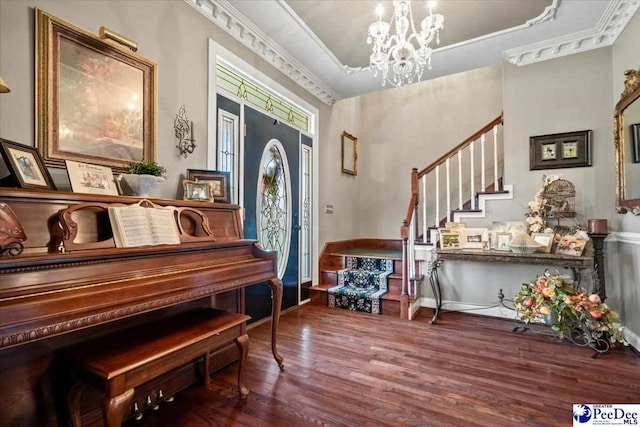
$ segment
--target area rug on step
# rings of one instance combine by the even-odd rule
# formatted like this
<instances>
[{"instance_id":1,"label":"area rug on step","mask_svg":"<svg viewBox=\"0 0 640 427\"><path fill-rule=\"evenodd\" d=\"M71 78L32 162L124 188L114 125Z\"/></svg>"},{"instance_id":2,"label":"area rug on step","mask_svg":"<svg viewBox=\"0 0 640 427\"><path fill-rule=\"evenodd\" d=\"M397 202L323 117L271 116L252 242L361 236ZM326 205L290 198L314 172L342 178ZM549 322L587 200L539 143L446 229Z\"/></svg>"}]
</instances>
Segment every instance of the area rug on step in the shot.
<instances>
[{"instance_id":1,"label":"area rug on step","mask_svg":"<svg viewBox=\"0 0 640 427\"><path fill-rule=\"evenodd\" d=\"M328 306L376 314L381 314L380 298L388 291L388 277L393 271L393 260L358 257L345 257L345 268L337 272L338 285L328 289Z\"/></svg>"}]
</instances>

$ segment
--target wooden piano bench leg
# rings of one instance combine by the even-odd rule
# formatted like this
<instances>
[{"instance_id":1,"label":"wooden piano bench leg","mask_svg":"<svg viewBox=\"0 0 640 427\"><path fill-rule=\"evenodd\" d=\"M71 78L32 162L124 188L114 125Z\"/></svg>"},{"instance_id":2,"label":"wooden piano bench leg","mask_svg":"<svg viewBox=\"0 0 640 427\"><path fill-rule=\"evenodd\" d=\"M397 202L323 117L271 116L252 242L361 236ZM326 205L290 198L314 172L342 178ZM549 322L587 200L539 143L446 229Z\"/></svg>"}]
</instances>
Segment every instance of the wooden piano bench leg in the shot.
<instances>
[{"instance_id":1,"label":"wooden piano bench leg","mask_svg":"<svg viewBox=\"0 0 640 427\"><path fill-rule=\"evenodd\" d=\"M240 353L238 372L238 382L239 398L243 400L247 398L249 392L248 388L244 385L244 381L245 369L248 353L249 341L248 335L246 334L237 337L235 341Z\"/></svg>"},{"instance_id":2,"label":"wooden piano bench leg","mask_svg":"<svg viewBox=\"0 0 640 427\"><path fill-rule=\"evenodd\" d=\"M67 404L69 412L70 419L72 427L81 427L80 406L80 399L83 392L86 386L84 382L80 381L76 381L76 382L71 389L67 397Z\"/></svg>"},{"instance_id":3,"label":"wooden piano bench leg","mask_svg":"<svg viewBox=\"0 0 640 427\"><path fill-rule=\"evenodd\" d=\"M203 384L206 388L210 383L210 353L208 352L204 354L203 379Z\"/></svg>"},{"instance_id":4,"label":"wooden piano bench leg","mask_svg":"<svg viewBox=\"0 0 640 427\"><path fill-rule=\"evenodd\" d=\"M125 413L130 407L134 393L134 389L130 389L119 395L111 398L105 396L102 401L102 408L104 421L106 427L121 427Z\"/></svg>"}]
</instances>

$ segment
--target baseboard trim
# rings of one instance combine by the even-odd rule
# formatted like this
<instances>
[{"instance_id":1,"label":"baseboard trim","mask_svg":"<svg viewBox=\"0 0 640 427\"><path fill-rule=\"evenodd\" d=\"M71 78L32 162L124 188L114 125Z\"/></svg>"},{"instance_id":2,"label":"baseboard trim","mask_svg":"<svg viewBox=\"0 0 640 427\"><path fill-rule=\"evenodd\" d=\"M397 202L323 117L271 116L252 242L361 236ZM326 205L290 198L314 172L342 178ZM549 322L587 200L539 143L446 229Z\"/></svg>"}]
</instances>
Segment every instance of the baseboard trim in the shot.
<instances>
[{"instance_id":1,"label":"baseboard trim","mask_svg":"<svg viewBox=\"0 0 640 427\"><path fill-rule=\"evenodd\" d=\"M505 307L499 306L490 306L465 303L454 301L448 301L446 300L442 302L441 310L446 311L450 311L469 312L480 315L494 317L509 319L515 319L515 312ZM436 304L435 299L423 297L421 300L421 306L424 307L435 308Z\"/></svg>"},{"instance_id":2,"label":"baseboard trim","mask_svg":"<svg viewBox=\"0 0 640 427\"><path fill-rule=\"evenodd\" d=\"M627 328L625 328L624 331L624 336L627 341L636 351L640 351L640 336L639 336L635 333Z\"/></svg>"},{"instance_id":3,"label":"baseboard trim","mask_svg":"<svg viewBox=\"0 0 640 427\"><path fill-rule=\"evenodd\" d=\"M626 232L615 232L605 240L608 242L611 241L616 242L620 242L625 244L636 245L640 245L640 233Z\"/></svg>"}]
</instances>

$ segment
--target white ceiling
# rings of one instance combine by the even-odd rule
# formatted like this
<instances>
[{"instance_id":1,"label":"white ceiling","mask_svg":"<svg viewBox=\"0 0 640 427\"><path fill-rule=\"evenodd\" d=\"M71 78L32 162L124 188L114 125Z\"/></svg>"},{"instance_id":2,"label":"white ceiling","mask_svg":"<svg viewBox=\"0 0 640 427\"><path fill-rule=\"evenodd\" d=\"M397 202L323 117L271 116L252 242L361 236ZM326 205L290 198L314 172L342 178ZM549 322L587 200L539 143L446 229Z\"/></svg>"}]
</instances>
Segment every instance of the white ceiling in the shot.
<instances>
[{"instance_id":1,"label":"white ceiling","mask_svg":"<svg viewBox=\"0 0 640 427\"><path fill-rule=\"evenodd\" d=\"M236 0L185 0L205 16L279 69L325 103L330 104L340 99L382 90L380 74L376 78L367 66L370 46L366 44L367 26L376 19L375 3L384 2L385 18L389 19L393 8L389 0ZM425 70L422 81L498 63L504 59L518 65L524 65L612 44L640 6L638 0L440 0L436 11L444 15L445 26L440 35L442 44L437 46L432 57L432 70ZM412 6L416 25L426 15L424 1L413 1Z\"/></svg>"}]
</instances>

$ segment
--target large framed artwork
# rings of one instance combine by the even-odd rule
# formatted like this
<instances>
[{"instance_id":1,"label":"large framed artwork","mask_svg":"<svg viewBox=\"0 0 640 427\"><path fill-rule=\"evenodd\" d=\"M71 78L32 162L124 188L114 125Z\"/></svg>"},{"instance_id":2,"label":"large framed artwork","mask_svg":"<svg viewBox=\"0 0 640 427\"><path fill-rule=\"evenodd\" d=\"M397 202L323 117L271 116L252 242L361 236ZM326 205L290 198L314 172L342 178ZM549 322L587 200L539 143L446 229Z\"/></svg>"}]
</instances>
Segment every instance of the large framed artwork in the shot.
<instances>
[{"instance_id":1,"label":"large framed artwork","mask_svg":"<svg viewBox=\"0 0 640 427\"><path fill-rule=\"evenodd\" d=\"M66 159L111 167L115 172L123 172L129 161L155 160L156 146L157 75L156 64L120 44L108 41L47 13L35 8L36 36L36 145L46 165L64 168Z\"/></svg>"},{"instance_id":2,"label":"large framed artwork","mask_svg":"<svg viewBox=\"0 0 640 427\"><path fill-rule=\"evenodd\" d=\"M536 170L560 168L583 167L592 166L591 147L591 129L582 131L536 136L530 137L530 170Z\"/></svg>"}]
</instances>

